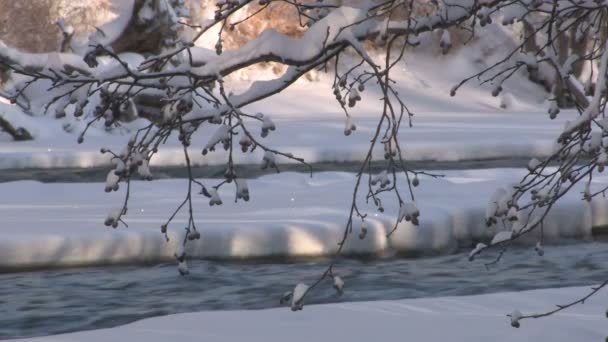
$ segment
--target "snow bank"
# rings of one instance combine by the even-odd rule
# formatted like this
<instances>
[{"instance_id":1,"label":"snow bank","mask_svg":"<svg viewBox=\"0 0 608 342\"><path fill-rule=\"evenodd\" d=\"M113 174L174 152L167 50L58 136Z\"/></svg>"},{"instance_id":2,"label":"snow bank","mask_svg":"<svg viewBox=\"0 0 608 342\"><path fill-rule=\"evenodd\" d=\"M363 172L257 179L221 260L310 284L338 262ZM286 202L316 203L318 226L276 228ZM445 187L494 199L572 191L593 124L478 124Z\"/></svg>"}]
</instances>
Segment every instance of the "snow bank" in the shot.
<instances>
[{"instance_id":1,"label":"snow bank","mask_svg":"<svg viewBox=\"0 0 608 342\"><path fill-rule=\"evenodd\" d=\"M399 340L406 336L408 341L551 341L555 342L586 341L603 341L606 336L605 304L608 300L608 291L601 291L582 305L576 306L556 315L536 320L523 320L519 329L512 328L506 315L516 309L524 313L541 312L553 309L556 304L562 304L578 299L591 290L584 287L566 288L472 296L430 298L305 306L303 311L292 313L285 308L279 309L236 311L218 311L180 314L148 319L115 328L28 339L18 341L150 341L262 341L266 342L283 341L373 341L380 337L384 340Z\"/></svg>"},{"instance_id":2,"label":"snow bank","mask_svg":"<svg viewBox=\"0 0 608 342\"><path fill-rule=\"evenodd\" d=\"M393 78L398 81L397 89L414 113L414 128L402 127L400 137L405 157L413 161L453 161L547 156L552 150L553 143L567 120L574 120L578 114L564 110L555 121L549 120L544 101L547 96L539 86L527 81L525 75L515 74L512 87L505 85L505 92L517 98L513 105L505 110L500 109L501 99L492 97L489 89L466 85L455 98L449 96L450 89L464 77L474 74L486 67L480 51L493 51L511 46L510 35L502 33L494 33L488 39L484 39L483 49L463 49L448 58L437 57L433 51L423 51L406 55L402 65L395 66ZM322 74L316 83L301 82L265 100L246 106L244 110L251 113L261 112L270 116L278 127L264 142L269 146L295 154L309 162L362 161L377 122L381 93L371 85L361 94L362 99L355 108L349 110L358 129L346 138L343 133L345 116L332 94L332 76ZM35 136L36 141L15 143L0 140L0 169L15 168L86 168L109 165L109 160L98 152L101 146L121 150L129 138L128 133L119 130L109 133L100 125L89 130L83 144L76 145L78 134L84 127L83 123L71 119L57 120L47 117L31 117L19 112L16 107L0 103L0 114L24 126ZM208 127L197 132L193 138L191 158L196 165L216 165L225 163L226 155L217 152L203 156L199 153L217 127ZM152 160L152 166L175 166L184 165L182 149L173 135ZM236 160L241 163L260 163L263 152L257 151L252 154L236 154ZM245 79L231 83L237 97L249 84ZM66 124L72 132L67 135L63 128ZM442 73L428 73L440 67ZM260 128L252 126L252 131L257 134ZM377 153L376 158L382 158L384 153ZM255 80L265 77L256 74Z\"/></svg>"},{"instance_id":3,"label":"snow bank","mask_svg":"<svg viewBox=\"0 0 608 342\"><path fill-rule=\"evenodd\" d=\"M406 158L419 161L452 161L545 156L551 152L552 144L567 120L573 120L577 114L563 111L555 121L550 121L546 112L547 93L539 86L529 81L525 72L517 73L505 85L504 96L516 98L506 110L500 109L502 97L491 97L489 86L465 85L456 97L449 97L450 89L461 80L486 68L494 59L507 53L514 47L513 39L519 34L498 26L484 29L480 38L471 42L468 48L456 49L447 56L438 56L437 44L430 33L425 35L423 46L407 53L402 62L394 67L392 77L397 81L396 88L415 115L413 128L402 127L401 136ZM343 135L345 118L332 93L333 76L320 73L316 82L300 82L268 99L246 106L244 110L251 113L264 112L277 122L277 131L269 136L268 145L297 154L310 162L361 161L377 121L381 95L377 87L370 85L361 93L362 99L355 108L349 110L358 129L349 138ZM103 127L93 127L88 133L84 144L76 146L77 135L84 127L84 123L69 119L55 120L50 116L32 118L5 104L0 104L0 114L28 129L37 139L33 142L0 142L0 169L15 168L83 168L108 165L109 160L99 154L99 148L105 146L120 150L129 137L120 132L106 133ZM152 166L174 166L185 164L177 138L172 136L168 143L152 161ZM203 157L194 148L202 149L215 127L197 133L193 140L193 162L198 165L215 165L225 162L226 156L216 153ZM117 20L109 24L108 38L119 31L129 17L133 1L112 0L115 13L122 13ZM226 80L237 97L251 84L248 79ZM244 163L257 163L261 161L261 151L253 154L237 154L237 161ZM251 79L277 79L277 75L253 67ZM71 134L66 134L63 129L64 124L70 126ZM46 88L42 86L35 91L46 92ZM428 70L441 70L440 74Z\"/></svg>"},{"instance_id":4,"label":"snow bank","mask_svg":"<svg viewBox=\"0 0 608 342\"><path fill-rule=\"evenodd\" d=\"M164 180L148 182L134 182L127 220L129 227L113 230L102 225L109 210L122 204L122 193L104 194L104 184L45 184L27 181L0 184L0 228L4 236L0 241L0 269L171 260L187 221L185 215L178 215L169 228L171 238L168 244L160 233L160 227L184 198L187 185L186 180ZM300 257L329 255L335 252L345 223L354 181L353 173L317 173L312 179L307 174L288 173L266 176L249 181L250 202L234 203L234 186L222 187L220 193L225 205L209 208L208 200L200 195L195 204L197 225L202 232L202 239L188 245L188 256L209 258L242 258L284 256ZM493 170L455 171L444 172L446 177L438 180L422 178L417 195L421 226L416 227L404 222L389 240L385 235L394 225L397 209L389 197L384 200L386 211L380 215L360 201L361 208L369 208L368 233L366 239L360 240L357 225L345 248L346 253L390 254L397 252L409 254L448 253L461 246L472 247L474 240L490 240L496 232L495 228L486 228L484 221L486 204L495 188L515 181L523 175L523 170L499 169ZM551 213L544 227L547 239L591 237L591 227L608 223L608 203L601 201L590 204L580 200L580 192L574 189ZM593 177L597 186L608 184L608 178Z\"/></svg>"},{"instance_id":5,"label":"snow bank","mask_svg":"<svg viewBox=\"0 0 608 342\"><path fill-rule=\"evenodd\" d=\"M430 113L417 115L413 128L402 127L400 136L405 158L412 161L454 161L511 158L544 157L551 153L556 134L570 115L565 113L559 120L550 121L541 113L492 113L488 114L460 112ZM121 151L130 136L119 131L113 134L93 129L82 145L75 144L80 129L75 126L71 135L63 131L61 121L43 117L33 118L17 112L16 108L0 103L0 115L10 115L9 119L29 130L35 137L34 141L24 142L0 141L0 169L43 168L89 168L109 165L109 157L98 152L102 146ZM344 136L343 114L328 115L323 108L316 108L327 117L321 119L313 114L308 118L297 113L315 110L310 106L300 106L296 112L285 110L290 106L279 98L274 109L270 114L278 128L263 141L266 145L302 157L309 162L335 162L363 160L377 121L368 115L353 116L358 129L349 136ZM204 156L200 153L217 127L202 128L193 136L191 158L195 165L219 165L225 163L227 157L223 151L210 153ZM151 161L151 166L174 166L185 165L181 146L175 136L171 136L168 142ZM264 151L258 148L254 153L236 153L235 158L238 163L257 164L261 162ZM384 158L379 145L376 159ZM286 158L279 158L280 163L292 162Z\"/></svg>"}]
</instances>

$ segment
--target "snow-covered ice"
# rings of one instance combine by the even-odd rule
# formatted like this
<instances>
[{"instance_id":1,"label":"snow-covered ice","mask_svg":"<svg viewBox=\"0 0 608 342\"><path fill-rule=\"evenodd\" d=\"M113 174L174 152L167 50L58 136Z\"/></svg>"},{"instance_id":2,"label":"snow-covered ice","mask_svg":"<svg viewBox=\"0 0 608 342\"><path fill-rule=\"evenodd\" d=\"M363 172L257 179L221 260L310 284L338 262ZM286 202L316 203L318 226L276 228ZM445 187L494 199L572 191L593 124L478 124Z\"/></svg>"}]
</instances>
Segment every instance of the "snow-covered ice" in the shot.
<instances>
[{"instance_id":1,"label":"snow-covered ice","mask_svg":"<svg viewBox=\"0 0 608 342\"><path fill-rule=\"evenodd\" d=\"M536 320L523 320L519 329L512 328L507 314L516 309L524 313L542 312L553 309L557 305L576 300L590 291L589 287L536 290L522 292L456 297L447 297L318 305L305 306L302 311L293 314L286 308L262 310L234 311L216 311L180 314L148 319L115 328L20 340L41 342L96 341L246 341L250 342L301 341L346 341L401 340L441 342L446 341L523 341L532 342L543 341L562 342L581 341L603 341L607 334L606 302L608 302L608 291L601 291L582 305L578 305L556 315Z\"/></svg>"},{"instance_id":2,"label":"snow-covered ice","mask_svg":"<svg viewBox=\"0 0 608 342\"><path fill-rule=\"evenodd\" d=\"M178 215L169 228L171 239L167 244L160 232L160 227L184 198L187 188L187 180L160 180L148 182L133 182L127 222L130 227L108 228L102 224L110 211L122 205L123 195L121 191L106 194L102 183L45 184L31 181L23 181L0 184L0 228L4 236L0 241L0 268L15 268L37 266L82 265L171 260L187 221L186 214ZM251 201L234 203L236 192L234 184L222 187L219 192L224 205L209 207L209 200L201 195L195 201L195 217L202 239L188 243L187 254L192 257L239 258L282 256L325 256L335 252L345 224L354 180L353 173L328 172L316 174L311 178L305 173L284 173L265 176L247 181ZM496 228L487 228L485 221L486 203L494 189L516 181L525 173L525 169L490 169L482 170L440 172L447 177L440 179L421 177L415 204L420 212L420 227L404 221L389 239L385 236L392 228L399 212L397 204L389 198L384 199L385 213L379 213L361 202L361 208L369 209L365 238L360 240L361 230L357 224L345 247L345 253L390 254L396 252L411 254L452 252L459 247L473 247L476 240L490 241L496 233ZM581 199L581 189L575 188L553 209L544 226L546 240L565 238L590 238L592 227L608 223L608 203L600 199L589 204ZM592 187L607 185L608 177L594 177Z\"/></svg>"},{"instance_id":3,"label":"snow-covered ice","mask_svg":"<svg viewBox=\"0 0 608 342\"><path fill-rule=\"evenodd\" d=\"M449 112L445 113L424 113L416 117L413 128L402 127L400 135L405 158L411 161L451 161L538 157L548 156L552 151L557 134L569 115L563 114L564 120L549 121L543 113L481 113ZM28 129L37 139L33 141L16 143L8 141L0 141L0 169L17 168L62 168L66 167L85 168L109 165L109 157L98 152L102 146L120 151L128 141L128 135L92 131L81 145L76 144L78 129L72 134L67 134L61 130L61 121L48 118L33 118L16 114L14 108L0 103L0 114L14 118L16 123ZM315 117L307 118L295 114L290 118L285 115L272 116L278 129L262 141L269 146L305 159L309 162L338 162L363 160L377 120L366 116L354 119L358 129L348 136L344 135L344 119L339 114L331 115L321 120ZM216 126L208 126L199 130L193 137L191 153L192 162L196 165L220 165L226 162L226 156L223 152L211 152L204 156L200 152L216 130ZM172 137L151 160L151 166L168 166L185 165L182 149L176 137ZM258 149L254 153L234 154L237 163L259 164L262 160L263 151ZM288 158L277 158L278 163L290 163ZM382 159L383 153L377 153L375 158ZM301 106L299 110L314 110Z\"/></svg>"}]
</instances>

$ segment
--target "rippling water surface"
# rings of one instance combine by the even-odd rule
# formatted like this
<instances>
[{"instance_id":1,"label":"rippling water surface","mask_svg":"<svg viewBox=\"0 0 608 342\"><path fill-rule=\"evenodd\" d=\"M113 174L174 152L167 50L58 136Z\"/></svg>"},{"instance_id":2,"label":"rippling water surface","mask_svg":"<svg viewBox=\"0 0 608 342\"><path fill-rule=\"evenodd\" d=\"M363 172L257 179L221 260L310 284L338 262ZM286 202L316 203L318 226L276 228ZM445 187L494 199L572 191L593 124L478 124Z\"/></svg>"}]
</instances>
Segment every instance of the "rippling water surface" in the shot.
<instances>
[{"instance_id":1,"label":"rippling water surface","mask_svg":"<svg viewBox=\"0 0 608 342\"><path fill-rule=\"evenodd\" d=\"M70 269L22 273L0 274L0 338L43 335L116 326L147 317L190 311L269 308L279 306L279 296L299 281L312 282L324 269L328 260L292 262L266 262L244 263L205 261L191 261L191 276L180 278L174 265L140 266ZM329 283L307 297L307 304L316 303L391 299L453 295L463 295L542 288L593 284L608 278L608 243L593 242L546 246L545 257L539 257L531 249L518 248L510 250L497 265L487 268L483 264L491 260L489 255L469 263L465 253L414 259L346 259L340 261L337 270L346 282L346 292L339 298Z\"/></svg>"}]
</instances>

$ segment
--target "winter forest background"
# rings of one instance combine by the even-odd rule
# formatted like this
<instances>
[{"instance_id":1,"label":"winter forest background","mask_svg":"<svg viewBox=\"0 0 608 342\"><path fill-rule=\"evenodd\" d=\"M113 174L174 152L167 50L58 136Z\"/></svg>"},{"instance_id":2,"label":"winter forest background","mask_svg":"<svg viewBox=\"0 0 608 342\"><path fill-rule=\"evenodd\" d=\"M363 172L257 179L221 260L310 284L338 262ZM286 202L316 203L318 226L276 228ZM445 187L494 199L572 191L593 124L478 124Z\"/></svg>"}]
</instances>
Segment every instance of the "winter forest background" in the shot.
<instances>
[{"instance_id":1,"label":"winter forest background","mask_svg":"<svg viewBox=\"0 0 608 342\"><path fill-rule=\"evenodd\" d=\"M0 339L65 340L185 340L239 341L411 339L415 340L606 341L607 273L608 181L604 171L608 158L608 121L605 117L608 58L608 4L599 0L341 0L124 0L0 0L0 263Z\"/></svg>"}]
</instances>

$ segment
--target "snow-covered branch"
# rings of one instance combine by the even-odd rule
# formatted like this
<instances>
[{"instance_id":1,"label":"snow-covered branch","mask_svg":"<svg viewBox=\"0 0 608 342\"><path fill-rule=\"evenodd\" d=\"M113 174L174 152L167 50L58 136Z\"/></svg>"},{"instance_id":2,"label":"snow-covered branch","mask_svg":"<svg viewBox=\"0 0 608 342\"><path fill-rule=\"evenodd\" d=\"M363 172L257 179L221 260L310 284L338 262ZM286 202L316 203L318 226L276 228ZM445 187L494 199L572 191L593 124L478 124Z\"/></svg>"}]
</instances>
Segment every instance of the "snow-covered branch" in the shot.
<instances>
[{"instance_id":1,"label":"snow-covered branch","mask_svg":"<svg viewBox=\"0 0 608 342\"><path fill-rule=\"evenodd\" d=\"M455 96L462 85L475 80L491 86L492 95L499 96L507 80L517 73L527 74L530 80L544 86L549 94L548 118L555 118L563 107L572 106L581 114L556 135L555 151L545 160L532 160L528 165L528 174L517 184L498 190L489 201L485 219L488 226L503 225L491 241L482 241L472 251L469 258L498 247L497 263L510 245L522 237L540 231L535 250L543 255L543 223L551 208L579 182L587 183L582 198L588 201L608 190L590 188L593 175L603 171L608 161L608 122L605 114L608 59L607 4L598 1L492 0L445 0L431 3L432 11L418 12L419 0L399 0L346 2L325 0L315 2L228 0L218 0L213 17L201 22L190 22L182 0L146 0L133 7L131 23L157 28L159 45L143 54L118 51L102 30L92 35L82 53L29 54L0 43L0 68L11 76L1 95L33 112L54 112L57 117L71 116L87 122L77 141L82 142L89 127L102 122L108 129L142 117L148 122L136 131L122 151L101 150L112 157L113 167L107 176L106 191L120 191L120 184L126 185L124 202L107 217L105 224L115 228L126 220L133 177L151 179L150 161L172 134L181 142L189 177L184 198L160 228L168 240L168 230L182 210L188 215L182 247L174 254L181 274L187 274L187 242L200 239L205 232L195 225L193 199L198 193L208 198L210 207L224 204L219 189L233 186L236 201L251 198L245 176L235 161L235 154L263 150L260 168L279 171L281 162L287 159L311 166L302 158L263 142L271 134L280 134L280 128L267 113L249 113L245 106L281 92L310 71L322 69L333 73L332 91L338 108L344 113L344 135L351 135L357 128L351 109L363 101L366 90L372 88L380 94L377 123L370 137L370 144L357 172L344 231L337 244L339 254L352 234L366 239L368 211L362 202L383 213L386 201L393 201L399 210L393 214L395 224L388 237L405 221L417 226L425 218L416 201L415 188L420 185L419 175L440 176L413 169L405 158L399 135L404 119L412 127L414 114L404 97L395 88L392 71L407 51L420 43L419 37L427 32L437 32L442 53L447 54L456 44L449 30L460 29L473 35L490 24L521 25L523 33L515 48L499 60L454 86L450 95ZM242 45L227 49L223 42L227 31L266 12L270 2L284 3L296 9L302 34L294 36L268 28ZM224 153L226 170L223 179L214 184L205 184L193 177L191 155L194 151L203 155ZM291 309L301 310L307 293L329 280L340 294L346 286L333 262L308 285L300 283L284 298L291 298ZM269 62L287 65L286 72L272 80L256 80L236 90L229 77L247 68ZM201 146L193 146L192 134L207 127L210 132ZM373 174L371 164L379 152L377 147L382 147L383 171ZM216 42L213 50L202 46L203 37ZM587 82L581 80L584 68L590 70ZM68 27L61 26L66 38L71 37ZM516 321L529 316L513 315Z\"/></svg>"}]
</instances>

